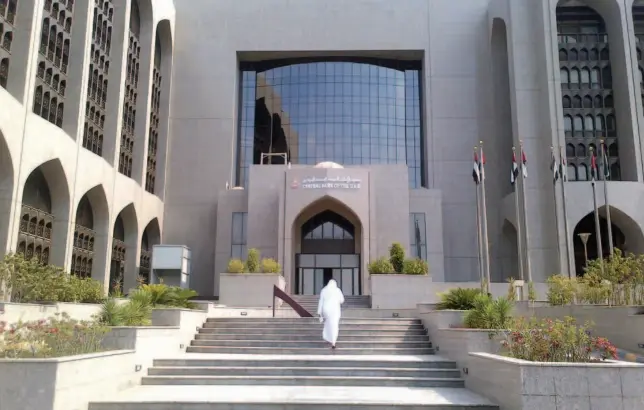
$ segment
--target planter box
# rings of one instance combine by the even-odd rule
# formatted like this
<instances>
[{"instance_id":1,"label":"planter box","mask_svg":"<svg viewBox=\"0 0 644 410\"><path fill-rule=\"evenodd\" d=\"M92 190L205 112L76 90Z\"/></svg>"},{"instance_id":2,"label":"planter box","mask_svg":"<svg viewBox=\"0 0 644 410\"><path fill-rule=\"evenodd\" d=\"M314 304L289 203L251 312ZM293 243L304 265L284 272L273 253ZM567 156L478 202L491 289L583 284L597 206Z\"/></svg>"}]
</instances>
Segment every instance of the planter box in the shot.
<instances>
[{"instance_id":1,"label":"planter box","mask_svg":"<svg viewBox=\"0 0 644 410\"><path fill-rule=\"evenodd\" d=\"M70 303L55 302L49 303L16 303L4 302L0 304L0 320L10 324L19 322L36 321L53 317L57 314L67 313L71 319L80 320L92 320L94 316L100 313L102 305L98 304Z\"/></svg>"},{"instance_id":2,"label":"planter box","mask_svg":"<svg viewBox=\"0 0 644 410\"><path fill-rule=\"evenodd\" d=\"M280 274L246 273L240 274L222 273L220 276L220 295L219 302L228 307L273 307L273 287L277 286L284 291L285 285L285 278Z\"/></svg>"},{"instance_id":3,"label":"planter box","mask_svg":"<svg viewBox=\"0 0 644 410\"><path fill-rule=\"evenodd\" d=\"M580 409L644 409L644 390L641 383L644 378L644 365L620 362L586 363L541 363L525 361L486 353L471 353L468 372L465 376L466 387L486 397L500 405L500 410L539 409L557 410Z\"/></svg>"},{"instance_id":4,"label":"planter box","mask_svg":"<svg viewBox=\"0 0 644 410\"><path fill-rule=\"evenodd\" d=\"M133 351L112 351L100 353L51 359L0 359L0 397L2 410L87 410L89 401L110 397L123 390L138 384L142 374L136 372Z\"/></svg>"},{"instance_id":5,"label":"planter box","mask_svg":"<svg viewBox=\"0 0 644 410\"><path fill-rule=\"evenodd\" d=\"M562 319L568 316L573 317L580 325L588 321L593 322L592 333L597 336L605 337L618 348L638 354L644 354L644 349L639 346L644 343L644 315L639 314L643 308L634 306L615 306L572 305L565 306L532 307L516 313L526 316L534 316L540 318Z\"/></svg>"},{"instance_id":6,"label":"planter box","mask_svg":"<svg viewBox=\"0 0 644 410\"><path fill-rule=\"evenodd\" d=\"M378 274L370 275L371 295L372 305L373 309L415 309L417 304L432 301L436 297L432 285L431 275Z\"/></svg>"},{"instance_id":7,"label":"planter box","mask_svg":"<svg viewBox=\"0 0 644 410\"><path fill-rule=\"evenodd\" d=\"M451 328L457 326L462 326L464 316L467 311L459 310L428 310L424 304L417 307L417 315L422 320L424 327L428 330L429 334L432 338L438 329Z\"/></svg>"},{"instance_id":8,"label":"planter box","mask_svg":"<svg viewBox=\"0 0 644 410\"><path fill-rule=\"evenodd\" d=\"M430 336L433 346L437 349L437 353L450 359L456 361L461 369L469 367L470 352L479 352L497 354L502 350L501 342L504 336L494 334L492 330L470 329L440 328L432 332Z\"/></svg>"},{"instance_id":9,"label":"planter box","mask_svg":"<svg viewBox=\"0 0 644 410\"><path fill-rule=\"evenodd\" d=\"M177 339L180 344L187 345L194 338L197 328L202 327L208 316L208 312L196 310L172 308L152 309L151 320L153 326L169 326L177 329L176 334Z\"/></svg>"}]
</instances>

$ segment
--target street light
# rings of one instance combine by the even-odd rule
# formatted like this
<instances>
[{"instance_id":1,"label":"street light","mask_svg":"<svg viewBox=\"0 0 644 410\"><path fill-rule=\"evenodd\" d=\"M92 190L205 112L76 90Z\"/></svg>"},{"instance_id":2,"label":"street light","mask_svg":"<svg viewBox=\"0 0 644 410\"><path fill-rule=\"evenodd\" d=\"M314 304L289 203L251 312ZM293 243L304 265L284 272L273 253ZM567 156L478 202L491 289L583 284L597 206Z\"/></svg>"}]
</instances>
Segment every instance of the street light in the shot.
<instances>
[{"instance_id":1,"label":"street light","mask_svg":"<svg viewBox=\"0 0 644 410\"><path fill-rule=\"evenodd\" d=\"M587 266L588 262L588 258L587 245L589 238L591 235L591 233L579 233L578 235L583 243L585 260L585 266Z\"/></svg>"}]
</instances>

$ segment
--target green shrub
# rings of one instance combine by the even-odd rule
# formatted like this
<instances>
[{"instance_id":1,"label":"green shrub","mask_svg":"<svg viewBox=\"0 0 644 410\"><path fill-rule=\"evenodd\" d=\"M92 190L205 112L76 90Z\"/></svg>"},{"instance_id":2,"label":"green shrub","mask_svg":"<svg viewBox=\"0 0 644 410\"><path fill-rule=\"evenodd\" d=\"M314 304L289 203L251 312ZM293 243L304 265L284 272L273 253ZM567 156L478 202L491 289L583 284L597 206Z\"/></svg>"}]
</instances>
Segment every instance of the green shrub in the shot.
<instances>
[{"instance_id":1,"label":"green shrub","mask_svg":"<svg viewBox=\"0 0 644 410\"><path fill-rule=\"evenodd\" d=\"M474 302L477 296L481 295L481 290L476 288L462 288L454 288L439 294L441 300L437 306L437 309L442 310L471 310L474 306Z\"/></svg>"},{"instance_id":2,"label":"green shrub","mask_svg":"<svg viewBox=\"0 0 644 410\"><path fill-rule=\"evenodd\" d=\"M274 274L277 273L281 273L281 266L277 261L272 258L265 258L261 260L261 272L264 273Z\"/></svg>"},{"instance_id":3,"label":"green shrub","mask_svg":"<svg viewBox=\"0 0 644 410\"><path fill-rule=\"evenodd\" d=\"M528 300L532 302L536 301L537 295L536 296L536 291L534 285L534 283L530 281L529 283L528 281Z\"/></svg>"},{"instance_id":4,"label":"green shrub","mask_svg":"<svg viewBox=\"0 0 644 410\"><path fill-rule=\"evenodd\" d=\"M137 302L143 305L147 305L152 308L161 307L169 307L186 308L195 309L194 303L189 300L199 295L193 289L184 289L179 287L169 286L162 284L147 284L141 286L131 293L130 300Z\"/></svg>"},{"instance_id":5,"label":"green shrub","mask_svg":"<svg viewBox=\"0 0 644 410\"><path fill-rule=\"evenodd\" d=\"M9 299L14 302L81 302L96 303L103 300L103 288L101 283L90 278L83 279L69 274L59 267L52 265L42 265L35 259L26 259L20 254L11 254L5 256L0 263L0 282L4 282L9 293Z\"/></svg>"},{"instance_id":6,"label":"green shrub","mask_svg":"<svg viewBox=\"0 0 644 410\"><path fill-rule=\"evenodd\" d=\"M254 248L250 248L248 252L246 263L246 270L250 273L258 273L260 270L260 262L261 256L259 251Z\"/></svg>"},{"instance_id":7,"label":"green shrub","mask_svg":"<svg viewBox=\"0 0 644 410\"><path fill-rule=\"evenodd\" d=\"M547 280L547 287L548 285L547 298L549 304L553 306L566 305L573 303L577 289L577 283L576 278L569 278L562 275L552 275Z\"/></svg>"},{"instance_id":8,"label":"green shrub","mask_svg":"<svg viewBox=\"0 0 644 410\"><path fill-rule=\"evenodd\" d=\"M409 275L428 275L429 271L428 265L426 261L421 259L415 258L417 259L406 259L403 264L403 268L402 273Z\"/></svg>"},{"instance_id":9,"label":"green shrub","mask_svg":"<svg viewBox=\"0 0 644 410\"><path fill-rule=\"evenodd\" d=\"M98 319L100 323L106 326L145 326L150 324L151 306L141 299L132 299L120 304L114 299L110 298L104 302L100 313Z\"/></svg>"},{"instance_id":10,"label":"green shrub","mask_svg":"<svg viewBox=\"0 0 644 410\"><path fill-rule=\"evenodd\" d=\"M514 304L506 298L502 297L494 299L485 294L480 294L476 296L473 304L473 308L466 313L464 319L464 323L467 328L478 329L483 329L498 330L507 329L511 323L511 312Z\"/></svg>"},{"instance_id":11,"label":"green shrub","mask_svg":"<svg viewBox=\"0 0 644 410\"><path fill-rule=\"evenodd\" d=\"M389 249L389 260L393 268L395 273L403 273L405 258L405 251L400 243L394 242Z\"/></svg>"},{"instance_id":12,"label":"green shrub","mask_svg":"<svg viewBox=\"0 0 644 410\"><path fill-rule=\"evenodd\" d=\"M227 273L243 273L245 270L245 266L243 261L239 259L232 259L228 262Z\"/></svg>"},{"instance_id":13,"label":"green shrub","mask_svg":"<svg viewBox=\"0 0 644 410\"><path fill-rule=\"evenodd\" d=\"M508 285L507 294L506 298L510 301L514 302L515 300L516 302L516 290L514 286L514 281L516 280L512 277L511 277L506 281L508 281Z\"/></svg>"},{"instance_id":14,"label":"green shrub","mask_svg":"<svg viewBox=\"0 0 644 410\"><path fill-rule=\"evenodd\" d=\"M371 274L390 274L395 273L394 268L389 259L385 257L380 258L373 261L368 264L368 272Z\"/></svg>"}]
</instances>

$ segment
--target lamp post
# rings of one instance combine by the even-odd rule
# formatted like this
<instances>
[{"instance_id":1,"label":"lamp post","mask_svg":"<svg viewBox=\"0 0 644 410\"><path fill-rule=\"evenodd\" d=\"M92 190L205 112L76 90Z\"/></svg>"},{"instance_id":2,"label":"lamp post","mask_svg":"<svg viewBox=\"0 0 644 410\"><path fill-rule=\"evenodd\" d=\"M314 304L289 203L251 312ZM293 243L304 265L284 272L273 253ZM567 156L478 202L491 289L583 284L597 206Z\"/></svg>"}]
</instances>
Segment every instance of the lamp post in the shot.
<instances>
[{"instance_id":1,"label":"lamp post","mask_svg":"<svg viewBox=\"0 0 644 410\"><path fill-rule=\"evenodd\" d=\"M578 235L583 243L585 260L585 266L587 266L588 262L588 258L587 245L589 238L591 235L591 233L579 233Z\"/></svg>"}]
</instances>

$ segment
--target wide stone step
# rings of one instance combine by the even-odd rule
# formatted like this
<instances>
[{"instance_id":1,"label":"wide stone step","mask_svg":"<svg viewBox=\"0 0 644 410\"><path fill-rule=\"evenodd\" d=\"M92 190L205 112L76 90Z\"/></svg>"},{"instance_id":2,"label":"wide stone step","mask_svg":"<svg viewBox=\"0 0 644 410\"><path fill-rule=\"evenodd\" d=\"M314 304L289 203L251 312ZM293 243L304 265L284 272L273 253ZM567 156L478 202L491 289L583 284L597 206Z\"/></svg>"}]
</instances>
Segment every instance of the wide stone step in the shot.
<instances>
[{"instance_id":1,"label":"wide stone step","mask_svg":"<svg viewBox=\"0 0 644 410\"><path fill-rule=\"evenodd\" d=\"M141 381L142 385L253 385L276 386L369 386L392 387L444 387L455 388L464 387L464 381L459 378L454 379L442 378L416 378L394 377L335 377L313 376L308 377L278 376L255 376L251 378L244 376L144 376Z\"/></svg>"},{"instance_id":2,"label":"wide stone step","mask_svg":"<svg viewBox=\"0 0 644 410\"><path fill-rule=\"evenodd\" d=\"M205 328L225 328L229 329L250 328L263 328L286 329L300 329L304 330L309 329L322 329L323 325L319 323L313 323L291 324L287 323L273 324L263 324L265 323L250 324L231 322L207 322L202 326ZM374 331L383 330L422 330L424 329L422 325L384 325L362 324L351 324L341 323L340 326L341 330L370 330Z\"/></svg>"},{"instance_id":3,"label":"wide stone step","mask_svg":"<svg viewBox=\"0 0 644 410\"><path fill-rule=\"evenodd\" d=\"M329 345L322 338L315 340L298 341L286 340L195 340L191 341L191 346L231 347L267 347L300 348L324 348ZM346 341L342 343L338 343L338 348L374 349L382 348L387 349L410 348L419 348L432 347L427 341L413 342L389 342L373 341L369 342L361 341Z\"/></svg>"},{"instance_id":4,"label":"wide stone step","mask_svg":"<svg viewBox=\"0 0 644 410\"><path fill-rule=\"evenodd\" d=\"M428 356L416 356L409 358L402 356L387 357L382 359L364 358L332 357L327 356L319 357L293 356L289 358L272 358L272 356L242 356L243 357L226 355L220 358L200 358L156 359L152 362L154 367L206 367L210 368L225 367L290 367L294 368L303 367L330 368L381 368L394 367L400 369L457 369L456 362L432 355Z\"/></svg>"},{"instance_id":5,"label":"wide stone step","mask_svg":"<svg viewBox=\"0 0 644 410\"><path fill-rule=\"evenodd\" d=\"M243 323L248 325L262 323L266 323L271 325L284 324L295 324L299 325L307 323L319 324L319 320L317 317L307 318L249 318L231 317L229 318L207 318L205 322L210 323L214 322L221 323L236 322ZM341 324L362 324L385 325L422 325L422 321L418 319L378 318L349 318L343 317L340 321Z\"/></svg>"},{"instance_id":6,"label":"wide stone step","mask_svg":"<svg viewBox=\"0 0 644 410\"><path fill-rule=\"evenodd\" d=\"M271 328L258 328L241 327L237 328L198 328L198 334L225 334L248 335L312 335L317 338L321 333L323 327L318 327L306 329L298 328L283 328L279 329ZM421 328L415 329L395 329L391 330L375 329L347 329L341 326L340 331L340 337L345 336L364 336L369 337L380 336L387 337L402 336L406 335L411 336L422 336L427 335L426 330Z\"/></svg>"},{"instance_id":7,"label":"wide stone step","mask_svg":"<svg viewBox=\"0 0 644 410\"><path fill-rule=\"evenodd\" d=\"M279 355L331 355L335 354L352 355L433 355L435 351L432 347L416 348L358 348L340 347L334 351L327 347L323 348L316 348L278 347L237 347L215 346L188 346L185 350L189 353L228 354L256 354Z\"/></svg>"},{"instance_id":8,"label":"wide stone step","mask_svg":"<svg viewBox=\"0 0 644 410\"><path fill-rule=\"evenodd\" d=\"M460 371L456 369L420 369L388 368L324 367L292 367L280 366L272 367L264 366L252 367L248 366L234 367L225 367L221 366L211 367L153 367L148 370L148 376L245 376L249 377L262 376L275 376L308 377L318 376L327 377L365 377L390 378L394 377L411 378L441 378L456 379L460 378ZM394 366L395 362L389 365Z\"/></svg>"},{"instance_id":9,"label":"wide stone step","mask_svg":"<svg viewBox=\"0 0 644 410\"><path fill-rule=\"evenodd\" d=\"M307 334L269 334L247 333L221 333L217 334L201 333L195 336L196 340L238 340L243 341L258 340L303 341L319 339L321 332L311 333ZM409 335L405 334L395 335L379 334L359 335L347 334L343 332L339 337L338 342L341 343L345 341L369 341L392 342L400 342L404 341L409 342L429 342L429 338L426 334L414 335Z\"/></svg>"},{"instance_id":10,"label":"wide stone step","mask_svg":"<svg viewBox=\"0 0 644 410\"><path fill-rule=\"evenodd\" d=\"M346 387L310 386L305 389L296 386L165 386L140 386L117 395L111 395L98 402L90 403L89 410L499 410L498 406L494 405L488 400L463 388L421 388L395 387Z\"/></svg>"}]
</instances>

